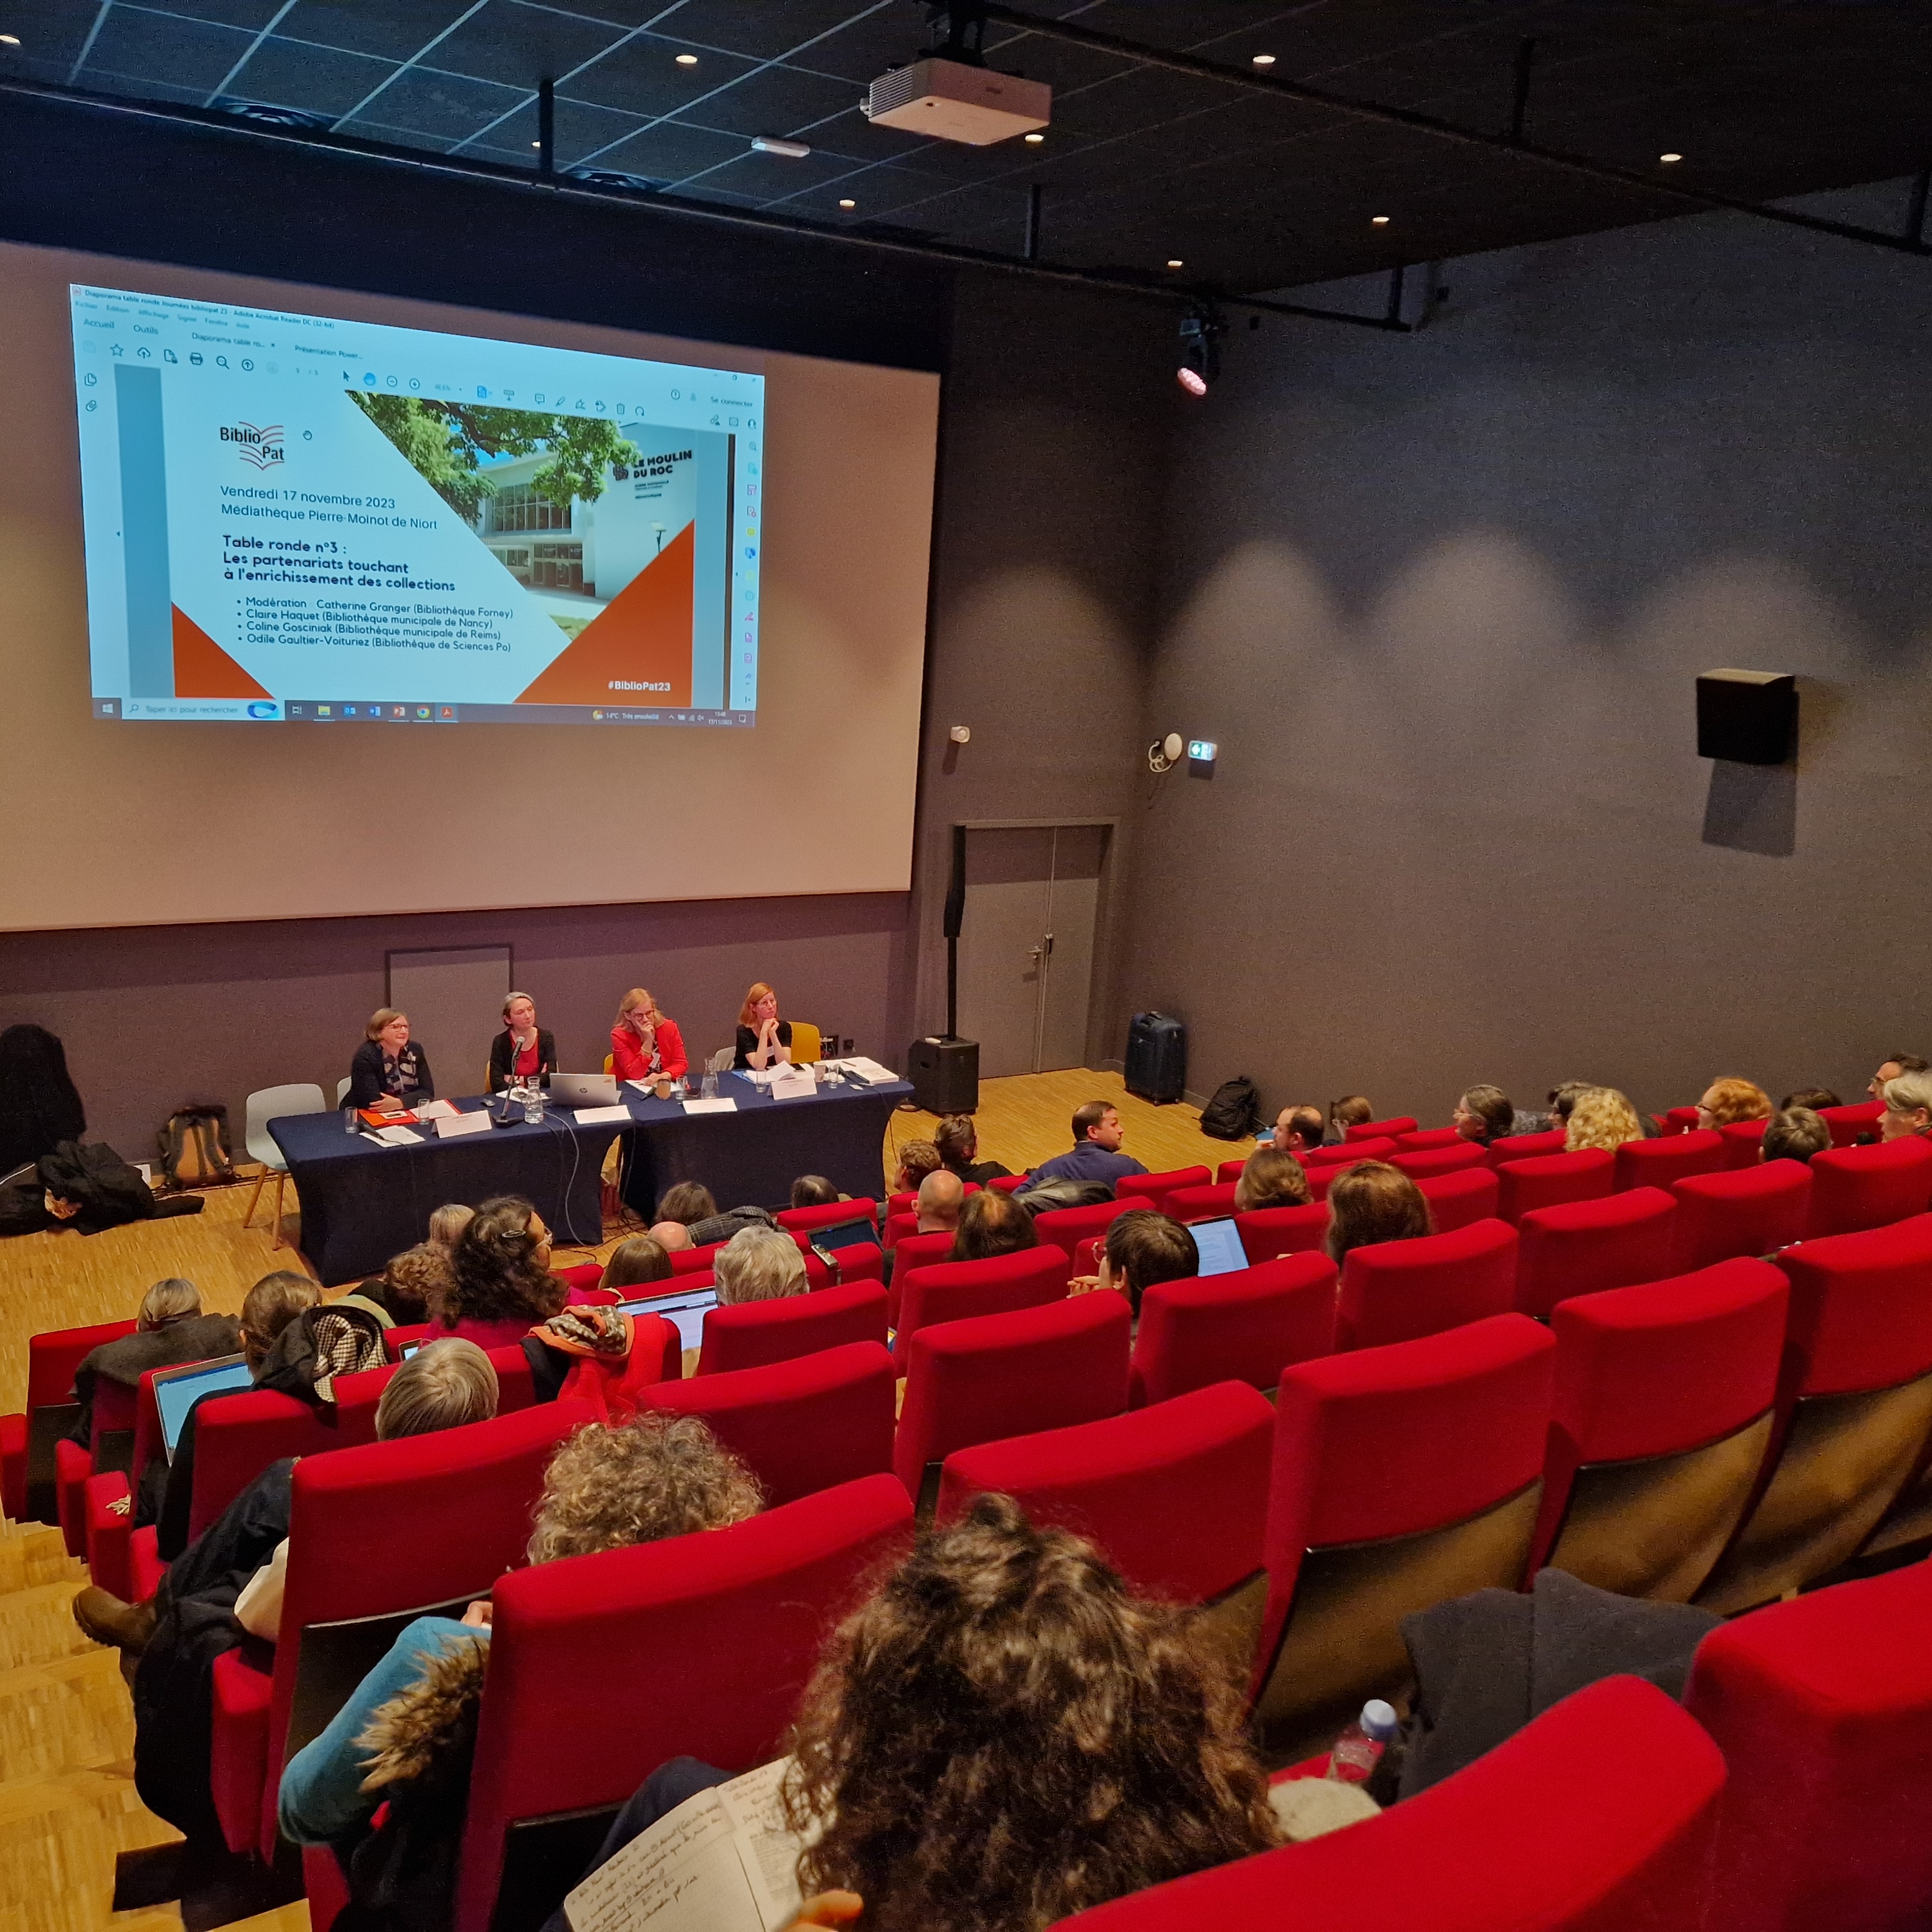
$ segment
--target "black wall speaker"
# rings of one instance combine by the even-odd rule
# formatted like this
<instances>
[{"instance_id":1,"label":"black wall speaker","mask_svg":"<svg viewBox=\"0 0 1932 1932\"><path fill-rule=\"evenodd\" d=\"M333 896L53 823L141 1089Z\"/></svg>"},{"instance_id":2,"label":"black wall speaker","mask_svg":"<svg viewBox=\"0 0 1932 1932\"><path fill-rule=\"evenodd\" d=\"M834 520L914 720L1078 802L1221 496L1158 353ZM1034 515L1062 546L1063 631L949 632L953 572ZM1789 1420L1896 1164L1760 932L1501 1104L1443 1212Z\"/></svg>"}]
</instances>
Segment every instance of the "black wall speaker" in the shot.
<instances>
[{"instance_id":1,"label":"black wall speaker","mask_svg":"<svg viewBox=\"0 0 1932 1932\"><path fill-rule=\"evenodd\" d=\"M1756 765L1781 765L1790 760L1796 746L1798 706L1795 676L1726 668L1700 675L1696 680L1697 755L1702 758Z\"/></svg>"}]
</instances>

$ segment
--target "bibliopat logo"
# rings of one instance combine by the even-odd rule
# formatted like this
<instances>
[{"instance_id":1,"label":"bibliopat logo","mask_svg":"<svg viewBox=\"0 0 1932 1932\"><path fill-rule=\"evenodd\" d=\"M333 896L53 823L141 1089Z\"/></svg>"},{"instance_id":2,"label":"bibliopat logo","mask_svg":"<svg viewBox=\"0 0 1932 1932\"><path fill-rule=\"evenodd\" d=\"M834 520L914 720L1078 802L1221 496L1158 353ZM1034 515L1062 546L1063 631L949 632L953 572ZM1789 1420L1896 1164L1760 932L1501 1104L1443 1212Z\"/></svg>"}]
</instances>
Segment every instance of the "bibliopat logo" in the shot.
<instances>
[{"instance_id":1,"label":"bibliopat logo","mask_svg":"<svg viewBox=\"0 0 1932 1932\"><path fill-rule=\"evenodd\" d=\"M219 428L220 441L237 446L241 460L260 472L284 463L283 428L280 424L260 426L243 422Z\"/></svg>"}]
</instances>

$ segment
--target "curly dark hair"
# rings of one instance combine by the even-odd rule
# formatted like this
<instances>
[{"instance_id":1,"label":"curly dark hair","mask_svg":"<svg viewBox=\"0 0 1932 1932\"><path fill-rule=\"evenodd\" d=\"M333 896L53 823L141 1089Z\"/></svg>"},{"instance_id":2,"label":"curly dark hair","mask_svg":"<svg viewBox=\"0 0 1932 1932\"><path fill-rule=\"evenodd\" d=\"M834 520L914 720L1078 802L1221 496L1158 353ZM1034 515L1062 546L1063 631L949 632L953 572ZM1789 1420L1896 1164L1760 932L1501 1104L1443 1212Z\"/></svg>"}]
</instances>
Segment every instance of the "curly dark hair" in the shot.
<instances>
[{"instance_id":1,"label":"curly dark hair","mask_svg":"<svg viewBox=\"0 0 1932 1932\"><path fill-rule=\"evenodd\" d=\"M1241 1695L1225 1666L1192 1634L1185 1610L1137 1599L1093 1546L1060 1529L1035 1529L1011 1497L983 1495L951 1526L931 1532L830 1641L801 1707L784 1797L792 1828L825 1828L799 1860L803 1892L847 1888L862 1896L868 1932L1030 1932L1090 1906L1268 1848L1274 1843L1264 1774L1243 1736Z\"/></svg>"},{"instance_id":2,"label":"curly dark hair","mask_svg":"<svg viewBox=\"0 0 1932 1932\"><path fill-rule=\"evenodd\" d=\"M565 1306L568 1288L548 1271L548 1237L533 1230L535 1210L530 1202L514 1196L486 1200L463 1228L450 1254L452 1278L442 1298L440 1313L445 1326L454 1327L460 1320L524 1319L534 1325L547 1319Z\"/></svg>"}]
</instances>

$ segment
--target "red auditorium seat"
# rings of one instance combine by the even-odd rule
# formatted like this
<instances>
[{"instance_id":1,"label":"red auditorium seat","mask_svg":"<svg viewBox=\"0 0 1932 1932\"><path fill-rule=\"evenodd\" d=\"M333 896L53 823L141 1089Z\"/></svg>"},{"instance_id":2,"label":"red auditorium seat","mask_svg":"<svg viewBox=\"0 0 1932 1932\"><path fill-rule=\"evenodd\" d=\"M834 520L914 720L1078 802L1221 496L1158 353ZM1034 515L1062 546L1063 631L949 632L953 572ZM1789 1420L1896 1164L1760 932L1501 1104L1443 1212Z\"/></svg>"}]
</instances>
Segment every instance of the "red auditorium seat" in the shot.
<instances>
[{"instance_id":1,"label":"red auditorium seat","mask_svg":"<svg viewBox=\"0 0 1932 1932\"><path fill-rule=\"evenodd\" d=\"M1454 1126L1431 1130L1419 1130L1396 1136L1396 1152L1402 1154L1417 1153L1474 1144L1467 1141Z\"/></svg>"},{"instance_id":2,"label":"red auditorium seat","mask_svg":"<svg viewBox=\"0 0 1932 1932\"><path fill-rule=\"evenodd\" d=\"M1035 1228L1041 1242L1058 1245L1070 1259L1082 1240L1102 1234L1112 1220L1132 1207L1132 1201L1118 1199L1090 1206L1048 1210L1036 1216Z\"/></svg>"},{"instance_id":3,"label":"red auditorium seat","mask_svg":"<svg viewBox=\"0 0 1932 1932\"><path fill-rule=\"evenodd\" d=\"M394 1326L385 1331L383 1338L386 1353L391 1363L399 1363L404 1359L404 1349L412 1342L419 1343L427 1340L430 1332L430 1324L426 1323Z\"/></svg>"},{"instance_id":4,"label":"red auditorium seat","mask_svg":"<svg viewBox=\"0 0 1932 1932\"><path fill-rule=\"evenodd\" d=\"M1644 1187L1606 1198L1530 1210L1520 1221L1520 1245L1514 1305L1519 1312L1542 1318L1566 1298L1662 1278L1672 1271L1672 1232L1676 1208L1673 1196L1658 1188Z\"/></svg>"},{"instance_id":5,"label":"red auditorium seat","mask_svg":"<svg viewBox=\"0 0 1932 1932\"><path fill-rule=\"evenodd\" d=\"M804 1294L713 1308L706 1312L697 1377L746 1370L860 1342L886 1342L889 1295L881 1284L865 1281Z\"/></svg>"},{"instance_id":6,"label":"red auditorium seat","mask_svg":"<svg viewBox=\"0 0 1932 1932\"><path fill-rule=\"evenodd\" d=\"M1531 1571L1549 1564L1619 1595L1688 1602L1704 1582L1747 1508L1770 1437L1790 1290L1780 1270L1763 1261L1736 1258L1698 1272L1562 1301L1551 1318L1557 1346L1556 1389L1545 1463L1544 1496Z\"/></svg>"},{"instance_id":7,"label":"red auditorium seat","mask_svg":"<svg viewBox=\"0 0 1932 1932\"><path fill-rule=\"evenodd\" d=\"M1813 1183L1804 1240L1881 1227L1925 1211L1932 1197L1932 1144L1914 1136L1875 1145L1828 1150L1814 1156L1809 1164Z\"/></svg>"},{"instance_id":8,"label":"red auditorium seat","mask_svg":"<svg viewBox=\"0 0 1932 1932\"><path fill-rule=\"evenodd\" d=\"M896 1249L901 1240L916 1232L918 1217L916 1210L909 1210L890 1214L884 1222L882 1232L881 1244L887 1250Z\"/></svg>"},{"instance_id":9,"label":"red auditorium seat","mask_svg":"<svg viewBox=\"0 0 1932 1932\"><path fill-rule=\"evenodd\" d=\"M892 1193L886 1200L885 1208L888 1216L916 1214L916 1190L909 1190ZM1024 1176L1014 1178L1011 1181L1002 1180L992 1184L998 1191L1006 1191L1024 1183ZM980 1190L980 1184L968 1181L963 1184L963 1193L968 1196Z\"/></svg>"},{"instance_id":10,"label":"red auditorium seat","mask_svg":"<svg viewBox=\"0 0 1932 1932\"><path fill-rule=\"evenodd\" d=\"M1162 1282L1144 1291L1132 1354L1129 1398L1130 1408L1156 1403L1227 1380L1240 1381L1262 1391L1273 1390L1288 1364L1330 1353L1334 1347L1337 1270L1325 1253L1300 1253L1220 1275Z\"/></svg>"},{"instance_id":11,"label":"red auditorium seat","mask_svg":"<svg viewBox=\"0 0 1932 1932\"><path fill-rule=\"evenodd\" d=\"M1669 1188L1679 1178L1718 1172L1724 1167L1725 1147L1722 1135L1715 1130L1700 1130L1624 1143L1615 1154L1615 1186L1619 1192L1645 1186Z\"/></svg>"},{"instance_id":12,"label":"red auditorium seat","mask_svg":"<svg viewBox=\"0 0 1932 1932\"><path fill-rule=\"evenodd\" d=\"M1301 1157L1305 1168L1312 1174L1318 1169L1353 1163L1363 1160L1388 1160L1396 1150L1394 1136L1379 1136L1361 1139L1352 1138L1342 1144L1310 1150Z\"/></svg>"},{"instance_id":13,"label":"red auditorium seat","mask_svg":"<svg viewBox=\"0 0 1932 1932\"><path fill-rule=\"evenodd\" d=\"M1413 1340L1505 1312L1512 1306L1518 1243L1516 1232L1498 1220L1472 1224L1454 1232L1356 1248L1348 1255L1342 1267L1336 1332L1337 1349L1363 1349Z\"/></svg>"},{"instance_id":14,"label":"red auditorium seat","mask_svg":"<svg viewBox=\"0 0 1932 1932\"><path fill-rule=\"evenodd\" d=\"M1246 1640L1251 1648L1264 1586L1262 1567L1274 1418L1272 1408L1252 1388L1229 1381L1127 1414L958 1450L944 1460L936 1518L943 1523L958 1517L980 1492L1012 1496L1036 1523L1062 1527L1094 1541L1137 1592L1167 1602L1202 1605L1220 1599L1232 1636L1246 1612Z\"/></svg>"},{"instance_id":15,"label":"red auditorium seat","mask_svg":"<svg viewBox=\"0 0 1932 1932\"><path fill-rule=\"evenodd\" d=\"M1701 1131L1702 1109L1694 1105L1670 1108L1662 1118L1660 1123L1666 1136Z\"/></svg>"},{"instance_id":16,"label":"red auditorium seat","mask_svg":"<svg viewBox=\"0 0 1932 1932\"><path fill-rule=\"evenodd\" d=\"M909 1494L919 1498L929 1479L936 1493L937 1465L957 1448L1120 1414L1126 1406L1131 1313L1125 1297L1113 1291L1096 1291L1043 1306L945 1323L924 1330L914 1339L895 1450L895 1471Z\"/></svg>"},{"instance_id":17,"label":"red auditorium seat","mask_svg":"<svg viewBox=\"0 0 1932 1932\"><path fill-rule=\"evenodd\" d=\"M718 1440L748 1463L773 1506L872 1474L892 1473L896 1379L892 1358L880 1342L868 1340L764 1366L658 1384L640 1392L640 1409L694 1414L702 1417Z\"/></svg>"},{"instance_id":18,"label":"red auditorium seat","mask_svg":"<svg viewBox=\"0 0 1932 1932\"><path fill-rule=\"evenodd\" d=\"M1450 1233L1476 1221L1496 1218L1500 1186L1494 1172L1487 1168L1475 1168L1419 1180L1416 1184L1429 1204L1436 1233Z\"/></svg>"},{"instance_id":19,"label":"red auditorium seat","mask_svg":"<svg viewBox=\"0 0 1932 1932\"><path fill-rule=\"evenodd\" d=\"M1417 1131L1420 1124L1413 1117L1398 1116L1352 1126L1345 1130L1345 1142L1360 1143L1384 1138L1393 1141L1401 1135Z\"/></svg>"},{"instance_id":20,"label":"red auditorium seat","mask_svg":"<svg viewBox=\"0 0 1932 1932\"><path fill-rule=\"evenodd\" d=\"M506 1569L521 1562L544 1471L557 1444L590 1418L583 1405L562 1401L451 1430L303 1458L294 1472L284 1603L272 1678L255 1669L242 1649L224 1653L214 1669L212 1791L229 1850L274 1858L278 1840L275 1802L281 1766L324 1726L364 1672L371 1648L369 1619L389 1618L392 1632L427 1610L489 1594ZM355 1633L319 1628L355 1622L365 1626ZM298 1720L295 1694L298 1675L305 1690Z\"/></svg>"},{"instance_id":21,"label":"red auditorium seat","mask_svg":"<svg viewBox=\"0 0 1932 1932\"><path fill-rule=\"evenodd\" d=\"M1535 1525L1554 1370L1555 1340L1540 1324L1511 1312L1418 1340L1306 1361L1287 1368L1280 1388L1266 1556L1270 1585L1256 1686L1256 1715L1274 1760L1292 1762L1327 1744L1370 1696L1400 1694L1409 1673L1400 1626L1405 1616L1480 1588L1520 1586Z\"/></svg>"},{"instance_id":22,"label":"red auditorium seat","mask_svg":"<svg viewBox=\"0 0 1932 1932\"><path fill-rule=\"evenodd\" d=\"M1215 1172L1214 1180L1218 1184L1226 1184L1240 1180L1246 1166L1246 1160L1243 1159L1221 1162Z\"/></svg>"},{"instance_id":23,"label":"red auditorium seat","mask_svg":"<svg viewBox=\"0 0 1932 1932\"><path fill-rule=\"evenodd\" d=\"M1206 1166L1195 1166L1156 1173L1123 1177L1115 1185L1116 1198L1124 1198L1130 1195L1143 1196L1152 1205L1161 1206L1167 1196L1176 1190L1210 1184L1210 1174Z\"/></svg>"},{"instance_id":24,"label":"red auditorium seat","mask_svg":"<svg viewBox=\"0 0 1932 1932\"><path fill-rule=\"evenodd\" d=\"M1604 1150L1591 1150L1548 1156L1532 1160L1506 1162L1496 1168L1499 1182L1499 1217L1515 1224L1526 1212L1571 1202L1602 1198L1612 1192L1615 1162L1612 1154Z\"/></svg>"},{"instance_id":25,"label":"red auditorium seat","mask_svg":"<svg viewBox=\"0 0 1932 1932\"><path fill-rule=\"evenodd\" d=\"M1712 1845L1726 1768L1709 1736L1663 1692L1634 1676L1600 1680L1559 1702L1463 1770L1376 1817L1340 1831L1157 1886L1061 1921L1065 1932L1328 1932L1342 1926L1353 1932L1705 1932ZM1731 1932L1732 1921L1712 1921L1709 1932Z\"/></svg>"},{"instance_id":26,"label":"red auditorium seat","mask_svg":"<svg viewBox=\"0 0 1932 1932\"><path fill-rule=\"evenodd\" d=\"M994 1178L986 1184L992 1191L1010 1194L1020 1191L1027 1185L1030 1178L1026 1173ZM974 1184L968 1184L968 1191L971 1191Z\"/></svg>"},{"instance_id":27,"label":"red auditorium seat","mask_svg":"<svg viewBox=\"0 0 1932 1932\"><path fill-rule=\"evenodd\" d=\"M951 1232L941 1231L923 1234L913 1234L903 1237L896 1249L892 1280L888 1285L890 1318L896 1325L901 1288L905 1276L912 1269L946 1261L956 1238Z\"/></svg>"},{"instance_id":28,"label":"red auditorium seat","mask_svg":"<svg viewBox=\"0 0 1932 1932\"><path fill-rule=\"evenodd\" d=\"M28 1338L27 1390L24 1412L0 1417L0 1510L14 1521L38 1520L50 1524L58 1521L54 1487L54 1444L76 1420L70 1399L74 1371L92 1348L134 1332L137 1324L132 1319L36 1334Z\"/></svg>"},{"instance_id":29,"label":"red auditorium seat","mask_svg":"<svg viewBox=\"0 0 1932 1932\"><path fill-rule=\"evenodd\" d=\"M121 1512L115 1499L130 1493L152 1460L165 1453L151 1370L132 1391L114 1387L106 1404L97 1390L91 1449L63 1438L52 1444L57 1521L70 1554L86 1556L91 1563L97 1529L124 1534L131 1514ZM104 1432L100 1425L104 1414L112 1425ZM63 1412L72 1418L76 1408L70 1406ZM104 1522L100 1519L104 1503L109 1511Z\"/></svg>"},{"instance_id":30,"label":"red auditorium seat","mask_svg":"<svg viewBox=\"0 0 1932 1932\"><path fill-rule=\"evenodd\" d=\"M1781 1158L1746 1170L1690 1176L1672 1185L1678 1210L1673 1226L1672 1272L1687 1272L1735 1257L1768 1255L1799 1239L1804 1232L1812 1184L1809 1166L1803 1162Z\"/></svg>"},{"instance_id":31,"label":"red auditorium seat","mask_svg":"<svg viewBox=\"0 0 1932 1932\"><path fill-rule=\"evenodd\" d=\"M920 1330L940 1323L1030 1308L1065 1299L1070 1274L1070 1258L1058 1245L1044 1242L1040 1246L982 1260L937 1263L909 1270L898 1283L901 1291L893 1352L902 1373L910 1359L910 1340Z\"/></svg>"},{"instance_id":32,"label":"red auditorium seat","mask_svg":"<svg viewBox=\"0 0 1932 1932\"><path fill-rule=\"evenodd\" d=\"M713 1270L716 1256L727 1244L721 1241L670 1252L669 1258L674 1276L689 1274L708 1274Z\"/></svg>"},{"instance_id":33,"label":"red auditorium seat","mask_svg":"<svg viewBox=\"0 0 1932 1932\"><path fill-rule=\"evenodd\" d=\"M1868 1135L1876 1136L1886 1109L1882 1100L1870 1101L1820 1109L1820 1117L1828 1126L1834 1149L1856 1144Z\"/></svg>"},{"instance_id":34,"label":"red auditorium seat","mask_svg":"<svg viewBox=\"0 0 1932 1932\"><path fill-rule=\"evenodd\" d=\"M1868 1580L1846 1582L1768 1607L1714 1630L1699 1646L1685 1694L1685 1708L1714 1738L1729 1765L1712 1888L1712 1932L1894 1932L1924 1926L1932 1895L1932 1834L1924 1826L1932 1806L1932 1654L1924 1636L1932 1622L1932 1566L1923 1561Z\"/></svg>"},{"instance_id":35,"label":"red auditorium seat","mask_svg":"<svg viewBox=\"0 0 1932 1932\"><path fill-rule=\"evenodd\" d=\"M1236 1227L1249 1262L1256 1265L1282 1255L1320 1250L1326 1237L1329 1217L1325 1202L1316 1202L1306 1206L1253 1210L1235 1216Z\"/></svg>"},{"instance_id":36,"label":"red auditorium seat","mask_svg":"<svg viewBox=\"0 0 1932 1932\"><path fill-rule=\"evenodd\" d=\"M458 1871L452 1932L539 1924L575 1881L586 1855L578 1832L567 1858L544 1845L545 1823L564 1814L617 1806L668 1758L686 1754L738 1772L777 1756L827 1630L851 1606L867 1578L909 1541L911 1513L904 1489L890 1477L877 1476L810 1496L728 1528L524 1568L499 1582L494 1594L493 1634ZM586 1684L587 1661L604 1664Z\"/></svg>"},{"instance_id":37,"label":"red auditorium seat","mask_svg":"<svg viewBox=\"0 0 1932 1932\"><path fill-rule=\"evenodd\" d=\"M1760 1164L1762 1156L1762 1143L1768 1119L1734 1122L1718 1130L1724 1153L1720 1171L1735 1172Z\"/></svg>"},{"instance_id":38,"label":"red auditorium seat","mask_svg":"<svg viewBox=\"0 0 1932 1932\"><path fill-rule=\"evenodd\" d=\"M1234 1215L1238 1183L1192 1185L1175 1189L1167 1194L1161 1204L1164 1211L1175 1219L1186 1222L1226 1217Z\"/></svg>"},{"instance_id":39,"label":"red auditorium seat","mask_svg":"<svg viewBox=\"0 0 1932 1932\"><path fill-rule=\"evenodd\" d=\"M778 1227L794 1234L808 1234L820 1228L842 1225L862 1220L877 1223L879 1218L879 1203L875 1198L856 1198L831 1203L782 1210L774 1216Z\"/></svg>"},{"instance_id":40,"label":"red auditorium seat","mask_svg":"<svg viewBox=\"0 0 1932 1932\"><path fill-rule=\"evenodd\" d=\"M1409 1153L1398 1152L1390 1157L1390 1165L1417 1181L1476 1168L1486 1168L1490 1163L1486 1148L1466 1140L1456 1145Z\"/></svg>"},{"instance_id":41,"label":"red auditorium seat","mask_svg":"<svg viewBox=\"0 0 1932 1932\"><path fill-rule=\"evenodd\" d=\"M1698 1600L1726 1614L1766 1601L1830 1572L1860 1549L1917 1466L1932 1420L1932 1214L1861 1232L1803 1242L1778 1258L1792 1290L1773 1440L1758 1496Z\"/></svg>"},{"instance_id":42,"label":"red auditorium seat","mask_svg":"<svg viewBox=\"0 0 1932 1932\"><path fill-rule=\"evenodd\" d=\"M1564 1152L1568 1130L1559 1129L1538 1134L1506 1136L1490 1143L1487 1150L1490 1166L1498 1168L1505 1162L1540 1158Z\"/></svg>"}]
</instances>

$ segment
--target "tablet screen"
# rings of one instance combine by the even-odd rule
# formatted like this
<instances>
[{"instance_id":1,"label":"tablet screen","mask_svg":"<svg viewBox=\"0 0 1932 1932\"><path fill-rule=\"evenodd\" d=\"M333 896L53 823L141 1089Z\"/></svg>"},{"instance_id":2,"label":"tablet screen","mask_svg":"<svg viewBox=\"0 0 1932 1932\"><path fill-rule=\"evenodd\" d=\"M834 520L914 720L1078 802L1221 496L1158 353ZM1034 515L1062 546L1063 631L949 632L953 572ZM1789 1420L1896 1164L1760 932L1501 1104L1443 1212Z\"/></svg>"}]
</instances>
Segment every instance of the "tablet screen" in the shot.
<instances>
[{"instance_id":1,"label":"tablet screen","mask_svg":"<svg viewBox=\"0 0 1932 1932\"><path fill-rule=\"evenodd\" d=\"M1193 1235L1199 1258L1198 1274L1203 1277L1246 1268L1250 1264L1234 1221L1230 1217L1192 1224L1189 1232Z\"/></svg>"},{"instance_id":2,"label":"tablet screen","mask_svg":"<svg viewBox=\"0 0 1932 1932\"><path fill-rule=\"evenodd\" d=\"M700 1347L705 1314L717 1304L715 1287L628 1300L619 1304L622 1312L634 1316L646 1312L658 1314L672 1322L679 1330L681 1347L687 1349Z\"/></svg>"}]
</instances>

